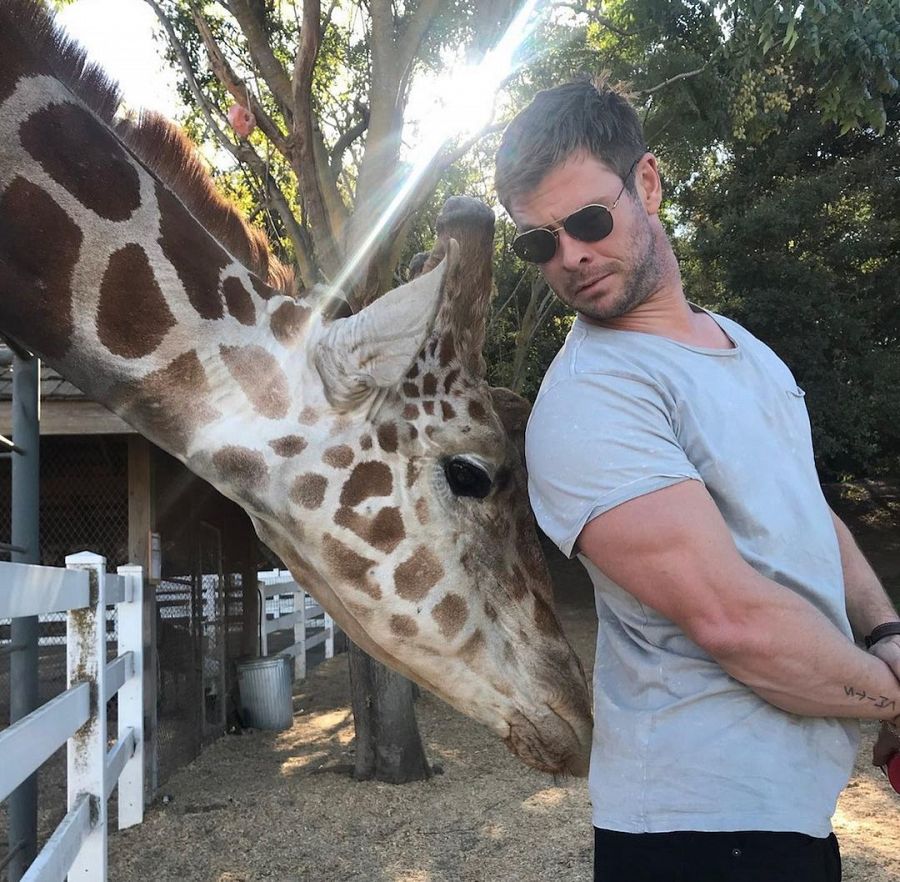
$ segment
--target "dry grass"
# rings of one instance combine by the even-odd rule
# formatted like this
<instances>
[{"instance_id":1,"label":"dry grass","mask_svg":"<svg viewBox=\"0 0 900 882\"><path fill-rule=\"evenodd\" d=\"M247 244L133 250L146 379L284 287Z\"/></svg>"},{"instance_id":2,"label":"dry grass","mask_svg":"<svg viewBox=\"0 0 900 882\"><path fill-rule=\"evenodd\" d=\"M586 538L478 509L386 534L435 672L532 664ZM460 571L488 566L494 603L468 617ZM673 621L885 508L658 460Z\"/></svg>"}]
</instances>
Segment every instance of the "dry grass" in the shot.
<instances>
[{"instance_id":1,"label":"dry grass","mask_svg":"<svg viewBox=\"0 0 900 882\"><path fill-rule=\"evenodd\" d=\"M173 798L166 806L157 801L143 825L111 837L110 878L116 882L174 881L219 882L364 880L374 882L482 882L507 878L519 882L582 882L591 878L592 844L589 804L584 780L555 781L525 768L489 733L427 694L418 703L420 727L431 760L442 765L445 772L430 781L398 787L377 783L355 783L349 777L353 732L345 655L317 667L296 695L294 727L280 734L258 732L223 738L174 778L165 789ZM835 821L845 857L846 881L885 882L900 879L900 802L879 773L866 766L875 728L868 727L855 777L841 801ZM583 660L591 662L594 624L583 601L563 607L564 624Z\"/></svg>"}]
</instances>

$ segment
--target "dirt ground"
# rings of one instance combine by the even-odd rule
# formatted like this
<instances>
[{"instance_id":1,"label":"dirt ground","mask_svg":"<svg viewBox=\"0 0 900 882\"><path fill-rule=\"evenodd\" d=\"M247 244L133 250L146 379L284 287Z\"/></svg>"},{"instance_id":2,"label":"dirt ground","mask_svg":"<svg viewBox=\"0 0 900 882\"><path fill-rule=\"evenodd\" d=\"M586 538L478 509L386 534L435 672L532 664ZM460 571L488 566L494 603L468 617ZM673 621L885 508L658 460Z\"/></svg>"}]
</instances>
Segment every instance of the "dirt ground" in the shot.
<instances>
[{"instance_id":1,"label":"dirt ground","mask_svg":"<svg viewBox=\"0 0 900 882\"><path fill-rule=\"evenodd\" d=\"M591 878L591 825L586 783L581 780L554 780L524 767L489 732L425 693L418 703L419 724L429 757L444 770L430 781L400 787L351 781L353 723L350 713L346 655L318 666L295 692L293 728L280 734L250 732L221 739L165 786L169 801L156 800L143 825L111 836L109 877L112 882L180 881L189 882L254 882L259 879L298 882L362 881L371 882L478 882L505 878L522 882L582 882ZM834 821L844 856L844 879L850 882L900 881L900 799L868 761L876 727L866 726L855 775L840 801ZM897 496L873 485L843 499L839 493L829 492L834 507L852 523L863 546L893 592L900 588ZM595 624L590 587L579 563L553 560L562 624L588 670L591 666Z\"/></svg>"}]
</instances>

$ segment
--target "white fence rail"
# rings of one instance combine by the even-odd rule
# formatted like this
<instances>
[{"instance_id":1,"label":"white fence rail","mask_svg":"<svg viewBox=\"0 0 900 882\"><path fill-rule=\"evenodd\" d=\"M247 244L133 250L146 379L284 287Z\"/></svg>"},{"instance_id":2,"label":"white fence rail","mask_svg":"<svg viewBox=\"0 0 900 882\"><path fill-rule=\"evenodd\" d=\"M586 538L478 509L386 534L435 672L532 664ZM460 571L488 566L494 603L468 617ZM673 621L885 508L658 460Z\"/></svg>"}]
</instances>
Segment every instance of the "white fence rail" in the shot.
<instances>
[{"instance_id":1,"label":"white fence rail","mask_svg":"<svg viewBox=\"0 0 900 882\"><path fill-rule=\"evenodd\" d=\"M260 621L260 656L268 656L268 636L274 632L293 628L293 643L281 652L294 656L294 675L296 679L305 679L307 670L307 651L324 643L326 659L334 656L334 634L335 626L333 620L311 596L293 579L288 571L274 570L258 573L258 582Z\"/></svg>"},{"instance_id":2,"label":"white fence rail","mask_svg":"<svg viewBox=\"0 0 900 882\"><path fill-rule=\"evenodd\" d=\"M67 744L68 812L30 867L22 882L62 882L65 878L99 882L107 880L107 801L118 784L118 825L120 830L143 821L143 704L141 607L143 586L142 568L135 566L119 567L116 575L105 574L105 558L87 552L66 557L66 569L0 562L0 619L57 612L67 613L67 690L0 733L0 800L5 800L21 782L33 773L63 744ZM118 606L118 657L107 664L107 608L111 603ZM118 694L118 740L108 751L106 701Z\"/></svg>"}]
</instances>

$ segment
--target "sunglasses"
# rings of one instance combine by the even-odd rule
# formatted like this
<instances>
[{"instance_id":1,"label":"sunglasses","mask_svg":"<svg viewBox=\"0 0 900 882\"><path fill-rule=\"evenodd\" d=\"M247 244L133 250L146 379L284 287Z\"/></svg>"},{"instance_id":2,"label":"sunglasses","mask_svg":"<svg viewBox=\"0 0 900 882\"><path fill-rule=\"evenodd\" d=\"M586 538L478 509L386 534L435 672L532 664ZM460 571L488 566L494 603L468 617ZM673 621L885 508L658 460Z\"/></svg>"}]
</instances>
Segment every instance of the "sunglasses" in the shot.
<instances>
[{"instance_id":1,"label":"sunglasses","mask_svg":"<svg viewBox=\"0 0 900 882\"><path fill-rule=\"evenodd\" d=\"M602 204L589 204L551 225L528 230L515 237L511 245L513 252L524 261L537 264L545 263L552 259L558 249L559 241L559 230L563 229L571 237L584 242L597 242L609 236L613 229L612 211L616 208L625 190L629 178L641 157L634 162L623 180L622 188L612 205L608 207Z\"/></svg>"}]
</instances>

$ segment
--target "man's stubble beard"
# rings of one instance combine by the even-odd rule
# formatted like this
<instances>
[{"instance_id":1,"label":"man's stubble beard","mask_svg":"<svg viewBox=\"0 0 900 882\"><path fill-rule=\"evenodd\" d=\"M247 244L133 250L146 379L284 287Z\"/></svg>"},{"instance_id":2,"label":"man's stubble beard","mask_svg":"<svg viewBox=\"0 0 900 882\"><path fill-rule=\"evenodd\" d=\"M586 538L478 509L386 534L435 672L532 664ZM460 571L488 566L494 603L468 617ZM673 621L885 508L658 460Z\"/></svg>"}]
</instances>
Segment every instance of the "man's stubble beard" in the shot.
<instances>
[{"instance_id":1,"label":"man's stubble beard","mask_svg":"<svg viewBox=\"0 0 900 882\"><path fill-rule=\"evenodd\" d=\"M569 306L588 319L596 321L606 321L627 314L650 297L659 286L663 273L659 251L655 246L654 236L649 220L645 214L639 213L639 222L636 227L639 231L640 241L636 241L632 256L632 265L618 275L623 281L623 286L618 295L610 296L601 294L596 301L592 300L585 303L577 303L574 295L559 297Z\"/></svg>"}]
</instances>

